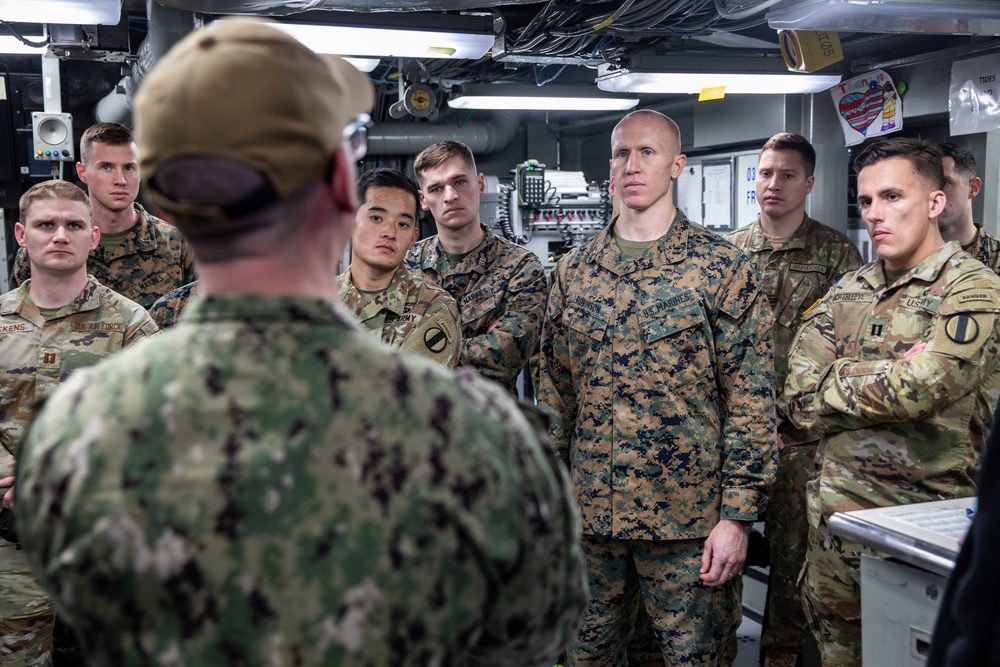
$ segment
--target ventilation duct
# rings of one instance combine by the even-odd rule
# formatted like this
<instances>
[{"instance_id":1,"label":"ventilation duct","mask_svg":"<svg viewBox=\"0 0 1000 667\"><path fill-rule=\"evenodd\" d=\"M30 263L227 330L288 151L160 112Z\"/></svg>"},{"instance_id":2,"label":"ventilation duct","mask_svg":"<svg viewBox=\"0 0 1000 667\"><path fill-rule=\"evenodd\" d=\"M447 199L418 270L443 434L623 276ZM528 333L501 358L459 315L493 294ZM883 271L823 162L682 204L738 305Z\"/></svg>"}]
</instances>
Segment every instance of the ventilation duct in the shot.
<instances>
[{"instance_id":1,"label":"ventilation duct","mask_svg":"<svg viewBox=\"0 0 1000 667\"><path fill-rule=\"evenodd\" d=\"M368 132L368 155L415 155L430 145L440 141L449 139L459 141L468 145L474 154L485 154L503 150L516 136L519 126L517 114L496 115L491 121L469 122L461 126L420 123L377 123Z\"/></svg>"}]
</instances>

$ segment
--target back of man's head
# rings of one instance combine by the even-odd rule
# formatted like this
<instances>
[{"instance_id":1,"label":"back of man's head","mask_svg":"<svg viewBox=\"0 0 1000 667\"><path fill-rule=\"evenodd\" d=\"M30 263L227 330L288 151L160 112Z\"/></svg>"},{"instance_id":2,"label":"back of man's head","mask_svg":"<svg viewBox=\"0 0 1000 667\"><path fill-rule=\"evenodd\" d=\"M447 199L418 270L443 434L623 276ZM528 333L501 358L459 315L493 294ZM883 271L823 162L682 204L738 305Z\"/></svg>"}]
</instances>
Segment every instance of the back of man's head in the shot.
<instances>
[{"instance_id":1,"label":"back of man's head","mask_svg":"<svg viewBox=\"0 0 1000 667\"><path fill-rule=\"evenodd\" d=\"M360 176L357 183L357 198L360 203L366 202L368 191L373 188L392 188L404 191L412 195L415 202L415 207L419 209L419 201L420 193L417 184L402 172L395 169L381 167L369 170Z\"/></svg>"},{"instance_id":2,"label":"back of man's head","mask_svg":"<svg viewBox=\"0 0 1000 667\"><path fill-rule=\"evenodd\" d=\"M436 168L445 162L456 157L460 158L471 171L476 172L476 167L473 152L467 145L461 142L452 140L445 140L431 145L418 154L414 163L414 172L418 180L422 180L422 174L426 171Z\"/></svg>"},{"instance_id":3,"label":"back of man's head","mask_svg":"<svg viewBox=\"0 0 1000 667\"><path fill-rule=\"evenodd\" d=\"M854 160L854 168L859 175L863 169L889 159L899 158L909 161L915 172L935 188L941 191L945 184L941 151L935 143L922 138L897 137L879 140L867 146Z\"/></svg>"},{"instance_id":4,"label":"back of man's head","mask_svg":"<svg viewBox=\"0 0 1000 667\"><path fill-rule=\"evenodd\" d=\"M27 190L21 197L19 201L19 219L25 225L28 221L31 205L39 200L61 199L83 203L92 216L92 205L89 197L86 192L74 184L64 180L53 179L36 184Z\"/></svg>"},{"instance_id":5,"label":"back of man's head","mask_svg":"<svg viewBox=\"0 0 1000 667\"><path fill-rule=\"evenodd\" d=\"M942 156L952 158L955 164L955 171L967 181L971 180L977 176L977 166L975 158L971 151L955 143L946 142L939 144Z\"/></svg>"},{"instance_id":6,"label":"back of man's head","mask_svg":"<svg viewBox=\"0 0 1000 667\"><path fill-rule=\"evenodd\" d=\"M372 90L367 78L341 58L319 56L288 34L255 20L220 21L183 39L156 66L141 86L135 102L137 139L142 151L140 166L153 204L170 216L192 244L200 261L210 261L228 245L234 251L240 238L286 222L292 226L302 221L288 220L280 205L291 202L304 211L303 192L311 192L322 179L333 179L336 152L343 146L345 128L372 105Z\"/></svg>"},{"instance_id":7,"label":"back of man's head","mask_svg":"<svg viewBox=\"0 0 1000 667\"><path fill-rule=\"evenodd\" d=\"M814 148L804 136L797 134L784 132L772 136L764 145L759 154L760 155L769 150L780 151L789 151L798 153L801 157L805 170L805 176L811 176L815 173L816 153Z\"/></svg>"}]
</instances>

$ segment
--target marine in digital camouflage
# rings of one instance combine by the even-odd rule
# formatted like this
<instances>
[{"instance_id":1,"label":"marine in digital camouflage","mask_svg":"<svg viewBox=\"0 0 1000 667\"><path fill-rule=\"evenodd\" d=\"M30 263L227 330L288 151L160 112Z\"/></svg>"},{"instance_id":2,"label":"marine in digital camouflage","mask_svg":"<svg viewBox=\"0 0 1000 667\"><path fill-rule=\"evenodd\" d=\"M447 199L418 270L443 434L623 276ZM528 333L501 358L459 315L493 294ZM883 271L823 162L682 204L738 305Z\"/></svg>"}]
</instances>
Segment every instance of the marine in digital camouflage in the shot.
<instances>
[{"instance_id":1,"label":"marine in digital camouflage","mask_svg":"<svg viewBox=\"0 0 1000 667\"><path fill-rule=\"evenodd\" d=\"M38 400L48 395L74 371L90 366L141 339L156 333L158 329L143 308L102 286L91 276L86 287L75 300L46 317L29 297L30 280L0 297L0 358L3 362L0 383L0 478L13 475L21 437L34 416ZM34 580L24 553L13 543L0 538L0 665L7 667L50 665L54 611L44 591Z\"/></svg>"},{"instance_id":2,"label":"marine in digital camouflage","mask_svg":"<svg viewBox=\"0 0 1000 667\"><path fill-rule=\"evenodd\" d=\"M418 242L407 254L406 266L429 283L444 288L458 303L462 325L462 347L458 365L473 367L484 376L501 384L513 395L518 396L515 381L536 348L549 285L540 260L529 250L498 237L483 225L484 240L456 266L452 267L436 235Z\"/></svg>"},{"instance_id":3,"label":"marine in digital camouflage","mask_svg":"<svg viewBox=\"0 0 1000 667\"><path fill-rule=\"evenodd\" d=\"M996 273L1000 275L1000 240L988 234L980 227L974 240L969 246L962 246L964 250L977 259Z\"/></svg>"},{"instance_id":4,"label":"marine in digital camouflage","mask_svg":"<svg viewBox=\"0 0 1000 667\"><path fill-rule=\"evenodd\" d=\"M93 369L77 373L48 400L25 441L15 514L34 569L74 622L93 665L325 665L382 667L388 665L550 665L574 633L587 596L577 520L565 473L554 459L540 415L529 418L500 388L468 371L451 373L431 362L384 347L333 304L309 297L206 296L190 302L180 326Z\"/></svg>"},{"instance_id":5,"label":"marine in digital camouflage","mask_svg":"<svg viewBox=\"0 0 1000 667\"><path fill-rule=\"evenodd\" d=\"M797 426L821 433L818 476L807 485L810 533L804 592L812 619L824 643L824 654L830 660L860 661L860 590L855 569L861 546L847 541L832 546L825 530L830 516L836 512L975 495L975 471L1000 391L1000 277L952 243L947 243L894 282L887 285L883 261L875 261L841 280L808 315L791 351L790 370L780 408ZM904 356L916 342L926 342L927 348L907 361ZM838 557L813 552L836 547ZM833 597L830 588L847 586Z\"/></svg>"},{"instance_id":6,"label":"marine in digital camouflage","mask_svg":"<svg viewBox=\"0 0 1000 667\"><path fill-rule=\"evenodd\" d=\"M767 622L761 638L761 649L765 667L794 667L808 634L797 579L805 558L808 530L805 485L813 471L817 443L815 438L786 422L778 427L785 447L780 451L775 482L770 491L765 522L770 555L770 567L767 604ZM764 233L759 219L747 227L726 235L726 239L744 251L761 276L761 283L774 313L773 335L776 395L782 394L788 370L788 353L806 310L821 298L845 274L861 267L861 256L853 242L845 235L807 216L785 245L775 248Z\"/></svg>"},{"instance_id":7,"label":"marine in digital camouflage","mask_svg":"<svg viewBox=\"0 0 1000 667\"><path fill-rule=\"evenodd\" d=\"M624 262L610 226L556 265L542 333L539 373L539 405L552 415L552 431L558 454L569 465L585 537L658 542L649 548L697 552L720 519L753 520L764 510L776 463L770 309L751 264L741 252L711 232L694 225L678 212L665 236L652 244L644 254ZM691 635L727 634L736 627L696 625L689 620L683 627ZM664 623L672 606L665 588L654 624ZM678 649L692 638L674 636L660 644ZM580 635L600 631L596 622L588 623ZM719 595L696 579L696 587L709 595ZM730 612L738 616L738 602ZM722 588L735 590L736 582Z\"/></svg>"},{"instance_id":8,"label":"marine in digital camouflage","mask_svg":"<svg viewBox=\"0 0 1000 667\"><path fill-rule=\"evenodd\" d=\"M161 329L166 329L176 324L183 310L191 299L195 298L198 294L199 281L195 281L172 291L157 299L149 310L150 315Z\"/></svg>"},{"instance_id":9,"label":"marine in digital camouflage","mask_svg":"<svg viewBox=\"0 0 1000 667\"><path fill-rule=\"evenodd\" d=\"M392 347L399 347L451 368L456 367L461 347L460 318L456 302L445 290L428 284L417 275L410 273L405 266L398 266L387 289L368 302L352 283L349 269L338 277L338 296L343 306L355 315L363 327Z\"/></svg>"},{"instance_id":10,"label":"marine in digital camouflage","mask_svg":"<svg viewBox=\"0 0 1000 667\"><path fill-rule=\"evenodd\" d=\"M99 245L91 252L87 262L87 271L105 286L146 308L150 308L158 298L175 289L196 280L192 254L181 234L174 226L149 214L140 204L134 203L139 221L116 249L109 250ZM22 249L17 252L10 283L16 287L30 277L30 268L26 252Z\"/></svg>"}]
</instances>

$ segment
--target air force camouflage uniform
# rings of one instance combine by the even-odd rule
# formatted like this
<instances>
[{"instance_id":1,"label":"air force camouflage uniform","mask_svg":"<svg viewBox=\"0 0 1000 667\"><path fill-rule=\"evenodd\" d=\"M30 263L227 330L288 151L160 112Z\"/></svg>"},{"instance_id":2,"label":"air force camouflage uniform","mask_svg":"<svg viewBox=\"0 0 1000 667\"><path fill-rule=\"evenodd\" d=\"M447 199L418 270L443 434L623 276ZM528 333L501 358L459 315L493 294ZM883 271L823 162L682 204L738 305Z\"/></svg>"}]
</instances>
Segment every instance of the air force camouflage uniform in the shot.
<instances>
[{"instance_id":1,"label":"air force camouflage uniform","mask_svg":"<svg viewBox=\"0 0 1000 667\"><path fill-rule=\"evenodd\" d=\"M105 288L91 277L78 298L46 319L29 297L30 281L0 297L0 358L2 362L0 391L0 478L13 475L21 436L34 417L36 401L48 395L75 370L92 365L158 330L142 307ZM44 654L51 651L54 611L44 592L31 575L24 553L13 543L0 538L0 665L7 667L50 664Z\"/></svg>"},{"instance_id":2,"label":"air force camouflage uniform","mask_svg":"<svg viewBox=\"0 0 1000 667\"><path fill-rule=\"evenodd\" d=\"M808 315L791 352L790 370L781 407L795 425L821 433L819 474L808 484L809 539L803 596L826 663L840 665L861 664L860 545L829 534L828 519L836 512L976 495L975 471L1000 390L1000 277L960 249L957 243L947 243L890 285L886 283L883 261L876 261L843 278ZM927 348L907 361L902 358L916 342L926 342Z\"/></svg>"},{"instance_id":3,"label":"air force camouflage uniform","mask_svg":"<svg viewBox=\"0 0 1000 667\"><path fill-rule=\"evenodd\" d=\"M87 271L102 284L144 307L149 309L158 298L171 291L195 280L192 254L181 234L174 226L149 214L142 206L136 203L135 207L139 220L117 248L107 249L100 244L91 252L87 262ZM23 249L18 252L12 273L12 285L17 286L30 277L30 267L26 253Z\"/></svg>"},{"instance_id":4,"label":"air force camouflage uniform","mask_svg":"<svg viewBox=\"0 0 1000 667\"><path fill-rule=\"evenodd\" d=\"M150 315L161 329L166 329L177 323L181 313L189 301L198 295L198 281L194 281L172 291L157 299L149 310Z\"/></svg>"},{"instance_id":5,"label":"air force camouflage uniform","mask_svg":"<svg viewBox=\"0 0 1000 667\"><path fill-rule=\"evenodd\" d=\"M610 226L563 258L555 268L541 342L539 404L553 416L552 431L559 456L568 463L582 519L592 598L579 639L570 649L569 663L612 664L623 647L639 585L665 656L673 664L712 664L724 642L733 637L741 614L736 580L715 589L704 586L698 577L704 541L720 519L753 520L764 510L776 463L770 310L753 268L741 252L711 232L692 224L679 211L666 234L635 259L623 260Z\"/></svg>"},{"instance_id":6,"label":"air force camouflage uniform","mask_svg":"<svg viewBox=\"0 0 1000 667\"><path fill-rule=\"evenodd\" d=\"M988 234L980 227L974 240L969 246L962 248L967 252L991 269L996 273L1000 274L1000 240Z\"/></svg>"},{"instance_id":7,"label":"air force camouflage uniform","mask_svg":"<svg viewBox=\"0 0 1000 667\"><path fill-rule=\"evenodd\" d=\"M293 665L313 666L458 665L471 658L488 665L550 664L573 633L587 598L577 523L565 473L554 459L539 419L528 419L502 389L466 370L453 374L426 360L385 348L341 309L317 298L253 296L209 296L191 301L177 326L158 339L72 377L42 409L24 445L15 515L30 556L87 643L92 665Z\"/></svg>"},{"instance_id":8,"label":"air force camouflage uniform","mask_svg":"<svg viewBox=\"0 0 1000 667\"><path fill-rule=\"evenodd\" d=\"M445 290L428 284L416 274L412 274L403 266L399 266L387 288L370 302L365 299L352 282L349 268L338 277L338 296L343 306L355 315L364 328L376 335L386 344L410 351L450 368L456 367L461 346L460 318L456 302Z\"/></svg>"},{"instance_id":9,"label":"air force camouflage uniform","mask_svg":"<svg viewBox=\"0 0 1000 667\"><path fill-rule=\"evenodd\" d=\"M429 283L444 288L458 302L462 325L462 348L458 365L473 367L484 376L501 384L513 395L517 396L515 381L536 349L548 288L546 276L540 261L533 253L494 234L484 226L484 240L456 266L452 267L436 235L418 242L407 254L406 266Z\"/></svg>"},{"instance_id":10,"label":"air force camouflage uniform","mask_svg":"<svg viewBox=\"0 0 1000 667\"><path fill-rule=\"evenodd\" d=\"M770 551L770 571L767 607L768 620L760 643L765 667L794 666L803 648L808 630L802 607L801 594L797 579L805 558L808 529L805 486L814 469L817 440L787 421L779 428L785 447L780 453L775 482L769 494L766 518L766 529ZM788 372L788 354L806 309L821 298L845 274L861 267L860 252L847 236L806 216L802 223L783 247L774 248L764 233L759 220L725 237L744 251L761 276L762 285L775 316L773 332L776 395L781 397Z\"/></svg>"}]
</instances>

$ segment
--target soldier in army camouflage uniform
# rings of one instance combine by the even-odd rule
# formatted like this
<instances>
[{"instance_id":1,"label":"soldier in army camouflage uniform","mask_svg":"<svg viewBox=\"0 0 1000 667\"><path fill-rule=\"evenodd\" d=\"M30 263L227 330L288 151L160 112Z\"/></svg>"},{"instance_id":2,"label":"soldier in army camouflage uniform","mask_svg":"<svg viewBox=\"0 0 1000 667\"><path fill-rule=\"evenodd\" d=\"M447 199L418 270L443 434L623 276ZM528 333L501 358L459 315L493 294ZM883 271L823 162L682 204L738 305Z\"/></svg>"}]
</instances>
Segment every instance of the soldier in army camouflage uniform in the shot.
<instances>
[{"instance_id":1,"label":"soldier in army camouflage uniform","mask_svg":"<svg viewBox=\"0 0 1000 667\"><path fill-rule=\"evenodd\" d=\"M843 278L806 317L792 350L781 410L797 427L821 434L818 475L807 484L810 529L803 592L808 617L826 665L861 665L860 560L862 545L830 535L827 521L836 512L975 495L975 469L1000 391L1000 277L951 242L943 243L936 220L945 206L940 152L929 141L891 138L870 145L856 157L859 208L880 259Z\"/></svg>"},{"instance_id":2,"label":"soldier in army camouflage uniform","mask_svg":"<svg viewBox=\"0 0 1000 667\"><path fill-rule=\"evenodd\" d=\"M456 302L445 290L428 284L419 276L410 272L403 264L406 252L413 246L419 233L417 218L420 192L415 183L398 170L379 168L364 173L358 181L358 199L360 204L352 237L350 266L338 279L338 295L343 305L357 317L363 326L389 345L410 351L452 368L456 365L461 347L460 319Z\"/></svg>"},{"instance_id":3,"label":"soldier in army camouflage uniform","mask_svg":"<svg viewBox=\"0 0 1000 667\"><path fill-rule=\"evenodd\" d=\"M734 636L741 617L738 581L745 558L748 528L763 510L776 463L770 309L753 267L742 253L720 237L688 221L672 204L672 183L685 165L676 124L661 114L644 109L626 116L612 132L612 177L621 212L612 225L564 257L556 267L541 339L539 404L552 414L552 431L559 456L568 463L581 511L592 598L579 635L567 652L569 665L622 665L636 605L646 606L667 665L716 665L723 647Z\"/></svg>"},{"instance_id":4,"label":"soldier in army camouflage uniform","mask_svg":"<svg viewBox=\"0 0 1000 667\"><path fill-rule=\"evenodd\" d=\"M140 176L138 161L139 150L129 129L116 123L98 123L85 131L81 139L81 161L76 164L78 176L87 186L94 213L94 225L101 231L101 242L90 254L87 269L100 283L147 308L161 296L194 280L193 258L185 241L176 228L151 215L135 200L138 194ZM11 278L13 287L30 278L30 266L24 250L16 256Z\"/></svg>"},{"instance_id":5,"label":"soldier in army camouflage uniform","mask_svg":"<svg viewBox=\"0 0 1000 667\"><path fill-rule=\"evenodd\" d=\"M945 180L946 206L937 221L944 241L955 241L961 244L962 249L978 259L1000 275L1000 240L987 234L981 226L976 224L973 217L972 200L979 194L982 184L981 179L976 175L977 171L975 158L970 151L953 143L944 143L939 146L943 154L943 165Z\"/></svg>"},{"instance_id":6,"label":"soldier in army camouflage uniform","mask_svg":"<svg viewBox=\"0 0 1000 667\"><path fill-rule=\"evenodd\" d=\"M148 311L160 329L166 329L176 324L183 310L189 301L198 295L198 280L174 290L159 298Z\"/></svg>"},{"instance_id":7,"label":"soldier in army camouflage uniform","mask_svg":"<svg viewBox=\"0 0 1000 667\"><path fill-rule=\"evenodd\" d=\"M861 254L847 236L806 216L805 199L813 188L816 154L811 144L799 134L781 133L770 138L760 151L756 175L756 195L761 211L757 221L725 237L744 251L760 274L763 287L776 318L773 330L776 394L781 396L788 371L788 353L805 310L822 297L844 274L861 267ZM763 667L794 667L808 635L797 579L805 557L808 528L805 509L805 486L814 469L817 440L786 422L778 426L780 451L776 480L770 491L765 523L770 552L770 571L765 623L760 646Z\"/></svg>"},{"instance_id":8,"label":"soldier in army camouflage uniform","mask_svg":"<svg viewBox=\"0 0 1000 667\"><path fill-rule=\"evenodd\" d=\"M427 148L416 157L414 170L421 189L421 203L434 217L438 234L418 242L407 256L407 267L430 283L448 291L458 302L462 320L462 346L458 365L473 367L484 376L501 384L514 396L518 395L514 382L536 349L548 287L546 275L539 259L529 251L495 235L480 222L479 203L485 188L484 175L477 172L472 151L458 141L442 141Z\"/></svg>"},{"instance_id":9,"label":"soldier in army camouflage uniform","mask_svg":"<svg viewBox=\"0 0 1000 667\"><path fill-rule=\"evenodd\" d=\"M67 181L53 180L34 185L20 198L20 219L13 228L18 244L29 251L33 278L0 297L0 360L0 491L5 509L2 521L6 523L14 500L14 469L21 437L35 415L36 401L49 394L74 371L92 364L157 331L154 324L142 307L101 285L85 271L88 254L99 241L100 232L91 222L91 205L85 192ZM26 558L8 532L0 540L0 663L6 667L51 665L54 611L44 591L34 580Z\"/></svg>"},{"instance_id":10,"label":"soldier in army camouflage uniform","mask_svg":"<svg viewBox=\"0 0 1000 667\"><path fill-rule=\"evenodd\" d=\"M336 305L336 261L347 244L357 207L353 163L363 156L362 141L343 141L374 96L366 78L342 59L319 57L291 36L257 21L214 23L176 44L145 79L134 107L151 199L182 228L197 256L201 295L181 315L181 323L150 342L71 378L43 407L22 448L16 517L34 569L82 638L91 665L277 665L375 667L390 665L550 665L574 632L586 601L586 583L568 477L553 455L539 415L523 412L501 388L469 371L448 372L437 364L384 346Z\"/></svg>"}]
</instances>

